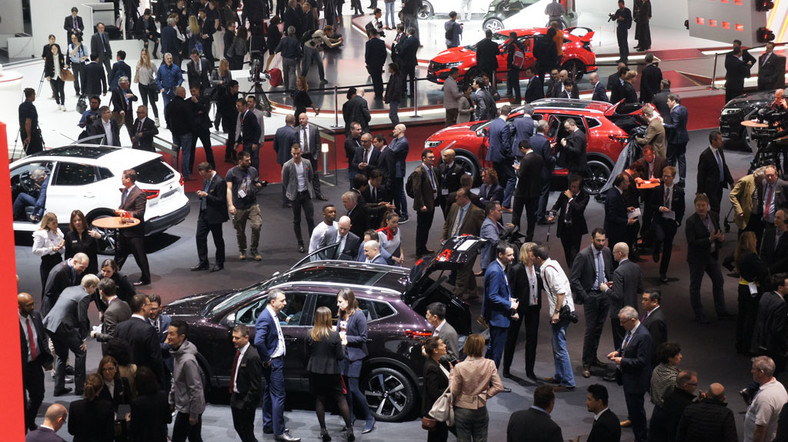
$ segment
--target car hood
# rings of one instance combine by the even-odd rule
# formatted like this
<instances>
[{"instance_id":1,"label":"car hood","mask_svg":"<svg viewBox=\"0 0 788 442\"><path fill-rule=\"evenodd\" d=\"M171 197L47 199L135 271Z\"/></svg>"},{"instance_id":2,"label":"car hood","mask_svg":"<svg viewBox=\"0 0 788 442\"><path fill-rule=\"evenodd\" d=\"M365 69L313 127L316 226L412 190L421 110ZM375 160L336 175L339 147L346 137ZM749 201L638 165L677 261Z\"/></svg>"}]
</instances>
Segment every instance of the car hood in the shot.
<instances>
[{"instance_id":1,"label":"car hood","mask_svg":"<svg viewBox=\"0 0 788 442\"><path fill-rule=\"evenodd\" d=\"M466 46L459 46L461 47L450 48L439 53L430 61L437 63L464 62L471 61L475 61L475 57L476 51Z\"/></svg>"},{"instance_id":2,"label":"car hood","mask_svg":"<svg viewBox=\"0 0 788 442\"><path fill-rule=\"evenodd\" d=\"M216 291L188 296L174 301L162 308L162 313L173 316L202 316L204 311L216 301L233 291L219 290Z\"/></svg>"},{"instance_id":3,"label":"car hood","mask_svg":"<svg viewBox=\"0 0 788 442\"><path fill-rule=\"evenodd\" d=\"M748 93L738 96L727 103L723 108L745 108L753 104L766 102L771 103L774 99L775 90L771 90L767 91L763 91Z\"/></svg>"},{"instance_id":4,"label":"car hood","mask_svg":"<svg viewBox=\"0 0 788 442\"><path fill-rule=\"evenodd\" d=\"M428 140L448 138L452 138L456 137L459 133L466 133L472 131L472 127L479 122L467 122L450 126L439 130L431 135Z\"/></svg>"},{"instance_id":5,"label":"car hood","mask_svg":"<svg viewBox=\"0 0 788 442\"><path fill-rule=\"evenodd\" d=\"M482 238L471 235L461 235L463 236L454 237L446 241L440 250L431 256L418 259L412 268L408 276L407 292L411 292L412 290L421 286L428 280L428 276L435 270L459 270L463 268L468 264L474 262L479 252L487 241Z\"/></svg>"}]
</instances>

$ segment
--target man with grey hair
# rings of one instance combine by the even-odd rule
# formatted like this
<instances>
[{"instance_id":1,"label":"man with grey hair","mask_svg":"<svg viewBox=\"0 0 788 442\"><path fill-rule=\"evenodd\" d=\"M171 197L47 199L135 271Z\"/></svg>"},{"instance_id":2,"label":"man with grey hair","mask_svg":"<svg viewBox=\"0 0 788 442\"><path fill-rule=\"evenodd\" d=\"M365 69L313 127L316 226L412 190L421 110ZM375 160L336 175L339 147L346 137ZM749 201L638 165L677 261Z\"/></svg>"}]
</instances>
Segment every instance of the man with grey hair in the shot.
<instances>
[{"instance_id":1,"label":"man with grey hair","mask_svg":"<svg viewBox=\"0 0 788 442\"><path fill-rule=\"evenodd\" d=\"M589 75L589 81L593 87L592 100L597 101L610 102L606 92L605 86L601 83L599 79L599 74L596 72L594 72Z\"/></svg>"},{"instance_id":2,"label":"man with grey hair","mask_svg":"<svg viewBox=\"0 0 788 442\"><path fill-rule=\"evenodd\" d=\"M366 260L364 262L369 263L384 264L388 264L384 258L380 253L380 246L378 242L374 240L369 240L364 243L364 255L366 256Z\"/></svg>"},{"instance_id":3,"label":"man with grey hair","mask_svg":"<svg viewBox=\"0 0 788 442\"><path fill-rule=\"evenodd\" d=\"M295 37L296 31L294 26L287 27L287 35L283 37L275 48L275 52L280 52L282 57L283 75L284 85L285 91L294 91L296 86L296 81L297 69L300 63L302 56L301 46L300 41Z\"/></svg>"},{"instance_id":4,"label":"man with grey hair","mask_svg":"<svg viewBox=\"0 0 788 442\"><path fill-rule=\"evenodd\" d=\"M774 361L767 356L759 356L752 359L751 373L754 381L759 384L758 392L747 410L744 423L744 442L763 442L775 440L779 415L783 406L788 400L788 395L783 385L774 377L775 365Z\"/></svg>"},{"instance_id":5,"label":"man with grey hair","mask_svg":"<svg viewBox=\"0 0 788 442\"><path fill-rule=\"evenodd\" d=\"M100 118L95 120L88 129L88 133L92 136L101 135L104 137L97 142L99 144L120 147L121 145L119 137L119 125L116 119L113 119L109 106L101 106L99 109Z\"/></svg>"},{"instance_id":6,"label":"man with grey hair","mask_svg":"<svg viewBox=\"0 0 788 442\"><path fill-rule=\"evenodd\" d=\"M644 395L649 390L651 374L652 340L648 330L639 323L637 310L630 306L625 306L618 313L619 322L626 332L621 348L608 354L608 359L615 363L621 375L629 419L631 420L636 442L645 442L647 438L647 422L644 404Z\"/></svg>"},{"instance_id":7,"label":"man with grey hair","mask_svg":"<svg viewBox=\"0 0 788 442\"><path fill-rule=\"evenodd\" d=\"M601 291L610 298L611 329L613 334L614 348L621 348L621 344L625 334L625 330L616 315L623 307L628 306L637 309L643 289L642 279L640 267L629 259L629 246L624 241L614 244L612 251L613 258L618 264L613 274L612 285L605 281L599 284Z\"/></svg>"},{"instance_id":8,"label":"man with grey hair","mask_svg":"<svg viewBox=\"0 0 788 442\"><path fill-rule=\"evenodd\" d=\"M664 424L657 426L652 426L652 436L664 436L666 440L675 441L678 426L685 409L698 400L695 393L698 388L698 377L696 372L691 370L682 370L678 374L675 380L675 385L668 389L664 396L662 407L664 414ZM653 440L660 440L656 438Z\"/></svg>"},{"instance_id":9,"label":"man with grey hair","mask_svg":"<svg viewBox=\"0 0 788 442\"><path fill-rule=\"evenodd\" d=\"M118 87L111 90L111 103L113 107L112 115L119 126L125 126L129 134L130 138L134 138L134 128L133 124L134 116L133 107L132 103L138 100L131 90L128 76L121 76L118 81Z\"/></svg>"}]
</instances>

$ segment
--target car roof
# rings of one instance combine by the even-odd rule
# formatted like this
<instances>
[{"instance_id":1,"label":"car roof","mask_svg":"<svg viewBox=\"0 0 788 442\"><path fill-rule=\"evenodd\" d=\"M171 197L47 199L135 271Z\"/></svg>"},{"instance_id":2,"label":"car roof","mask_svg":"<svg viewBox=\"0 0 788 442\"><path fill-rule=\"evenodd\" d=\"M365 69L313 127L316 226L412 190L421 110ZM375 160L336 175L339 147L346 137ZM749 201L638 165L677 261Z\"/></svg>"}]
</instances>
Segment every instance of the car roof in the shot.
<instances>
[{"instance_id":1,"label":"car roof","mask_svg":"<svg viewBox=\"0 0 788 442\"><path fill-rule=\"evenodd\" d=\"M315 267L353 268L354 269L365 269L374 270L387 273L398 273L404 275L408 275L408 269L402 267L379 264L375 264L356 261L338 260L320 260L316 261L310 261L288 271L288 272L292 272Z\"/></svg>"},{"instance_id":2,"label":"car roof","mask_svg":"<svg viewBox=\"0 0 788 442\"><path fill-rule=\"evenodd\" d=\"M601 101L585 100L562 98L547 98L543 99L537 100L529 104L535 109L563 109L575 111L578 110L586 110L604 113L610 109L614 104ZM523 107L513 110L516 111L521 111Z\"/></svg>"},{"instance_id":3,"label":"car roof","mask_svg":"<svg viewBox=\"0 0 788 442\"><path fill-rule=\"evenodd\" d=\"M41 160L64 161L79 161L80 163L95 164L100 164L112 168L116 165L121 167L126 168L149 161L154 159L161 158L158 154L141 150L89 144L74 144L55 148L36 153L19 160L27 162Z\"/></svg>"},{"instance_id":4,"label":"car roof","mask_svg":"<svg viewBox=\"0 0 788 442\"><path fill-rule=\"evenodd\" d=\"M352 289L357 297L377 297L381 298L399 300L402 293L390 288L375 286L324 281L288 281L268 288L267 292L276 289L286 291L293 291L308 287L311 292L317 291L327 293L334 295L342 288L348 288Z\"/></svg>"}]
</instances>

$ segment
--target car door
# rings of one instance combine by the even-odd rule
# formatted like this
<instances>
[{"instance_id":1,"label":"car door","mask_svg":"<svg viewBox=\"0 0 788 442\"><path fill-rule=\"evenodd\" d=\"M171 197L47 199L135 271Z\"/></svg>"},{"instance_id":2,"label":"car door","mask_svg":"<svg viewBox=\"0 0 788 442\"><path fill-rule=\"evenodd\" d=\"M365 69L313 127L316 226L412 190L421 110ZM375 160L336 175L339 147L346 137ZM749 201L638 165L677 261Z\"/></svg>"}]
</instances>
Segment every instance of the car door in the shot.
<instances>
[{"instance_id":1,"label":"car door","mask_svg":"<svg viewBox=\"0 0 788 442\"><path fill-rule=\"evenodd\" d=\"M10 172L10 178L12 197L12 202L15 201L19 194L23 192L34 196L38 190L33 181L31 175L36 169L45 169L47 172L47 180L51 180L51 173L54 163L47 161L32 161L17 165ZM14 230L34 230L38 228L38 224L31 223L25 219L14 220ZM45 204L45 209L50 211L50 202L48 199ZM57 213L59 223L64 219L68 223L68 217L61 219L60 213Z\"/></svg>"},{"instance_id":2,"label":"car door","mask_svg":"<svg viewBox=\"0 0 788 442\"><path fill-rule=\"evenodd\" d=\"M524 62L523 69L520 70L520 78L525 80L525 69L529 67L535 66L536 62L536 58L533 54L533 48L535 41L534 36L530 35L525 35L527 36L520 37L518 41L522 44L524 51Z\"/></svg>"},{"instance_id":3,"label":"car door","mask_svg":"<svg viewBox=\"0 0 788 442\"><path fill-rule=\"evenodd\" d=\"M107 186L109 182L104 180L94 165L65 161L61 161L56 164L47 194L48 210L55 212L59 218L69 219L71 211L78 209L87 215L96 208L117 208L120 203L120 196L119 187Z\"/></svg>"}]
</instances>

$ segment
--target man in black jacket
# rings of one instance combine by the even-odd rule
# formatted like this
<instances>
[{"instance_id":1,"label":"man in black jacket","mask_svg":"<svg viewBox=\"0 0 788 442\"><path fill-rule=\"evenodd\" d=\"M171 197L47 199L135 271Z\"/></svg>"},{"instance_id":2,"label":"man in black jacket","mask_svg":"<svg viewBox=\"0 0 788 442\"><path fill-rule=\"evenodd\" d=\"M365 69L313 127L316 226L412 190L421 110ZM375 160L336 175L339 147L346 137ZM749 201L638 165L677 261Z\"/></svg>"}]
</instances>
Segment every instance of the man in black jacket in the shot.
<instances>
[{"instance_id":1,"label":"man in black jacket","mask_svg":"<svg viewBox=\"0 0 788 442\"><path fill-rule=\"evenodd\" d=\"M543 158L532 150L530 140L522 140L519 145L519 149L523 156L520 164L515 166L518 171L518 182L514 193L513 214L512 221L519 229L523 207L525 207L528 225L525 238L525 242L532 242L537 219L536 213L538 206L539 198L542 186L541 175L543 164Z\"/></svg>"},{"instance_id":2,"label":"man in black jacket","mask_svg":"<svg viewBox=\"0 0 788 442\"><path fill-rule=\"evenodd\" d=\"M262 397L261 381L263 374L263 368L261 359L255 347L249 343L249 333L247 325L239 324L234 327L232 334L233 344L237 351L230 378L231 410L234 428L243 442L255 442L254 427L254 418L256 409L260 404Z\"/></svg>"},{"instance_id":3,"label":"man in black jacket","mask_svg":"<svg viewBox=\"0 0 788 442\"><path fill-rule=\"evenodd\" d=\"M643 68L640 86L640 103L651 103L654 96L660 89L660 84L663 78L661 69L658 67L658 63L654 61L654 55L648 52L645 56L645 61L648 65Z\"/></svg>"},{"instance_id":4,"label":"man in black jacket","mask_svg":"<svg viewBox=\"0 0 788 442\"><path fill-rule=\"evenodd\" d=\"M91 55L97 54L99 62L104 66L107 75L110 79L111 70L110 61L112 57L112 51L108 35L104 32L105 28L103 23L99 22L96 26L97 32L91 36L90 49Z\"/></svg>"},{"instance_id":5,"label":"man in black jacket","mask_svg":"<svg viewBox=\"0 0 788 442\"><path fill-rule=\"evenodd\" d=\"M526 103L530 103L534 101L539 99L544 98L544 90L543 83L540 77L536 76L534 72L535 72L533 67L529 67L525 69L525 76L529 81L524 94L524 99Z\"/></svg>"},{"instance_id":6,"label":"man in black jacket","mask_svg":"<svg viewBox=\"0 0 788 442\"><path fill-rule=\"evenodd\" d=\"M137 119L133 122L132 144L132 148L151 152L155 152L155 149L153 145L153 136L159 133L158 129L155 125L154 121L148 118L147 107L142 105L137 108Z\"/></svg>"},{"instance_id":7,"label":"man in black jacket","mask_svg":"<svg viewBox=\"0 0 788 442\"><path fill-rule=\"evenodd\" d=\"M723 152L723 141L721 133L716 130L712 130L709 135L709 141L710 145L700 154L698 163L697 186L697 193L705 193L709 198L710 210L715 213L716 218L720 212L720 206L723 192L723 188L732 187L734 183Z\"/></svg>"},{"instance_id":8,"label":"man in black jacket","mask_svg":"<svg viewBox=\"0 0 788 442\"><path fill-rule=\"evenodd\" d=\"M82 17L78 16L78 7L71 7L71 14L65 18L63 27L67 32L67 37L66 42L71 42L71 35L77 35L79 41L83 41L83 33L85 28Z\"/></svg>"},{"instance_id":9,"label":"man in black jacket","mask_svg":"<svg viewBox=\"0 0 788 442\"><path fill-rule=\"evenodd\" d=\"M541 385L535 389L534 393L533 406L526 410L517 411L511 414L507 428L507 442L528 442L530 441L559 442L563 441L561 429L551 418L550 416L555 404L555 394L551 385Z\"/></svg>"},{"instance_id":10,"label":"man in black jacket","mask_svg":"<svg viewBox=\"0 0 788 442\"><path fill-rule=\"evenodd\" d=\"M726 78L725 87L725 101L727 102L743 93L745 79L749 77L751 68L756 62L754 57L741 47L742 43L739 39L733 41L733 50L727 53L725 59Z\"/></svg>"},{"instance_id":11,"label":"man in black jacket","mask_svg":"<svg viewBox=\"0 0 788 442\"><path fill-rule=\"evenodd\" d=\"M476 52L477 66L482 73L486 73L490 77L492 90L495 91L497 82L495 76L498 66L498 62L497 57L500 52L499 45L492 40L493 33L489 28L485 32L485 38L478 42Z\"/></svg>"},{"instance_id":12,"label":"man in black jacket","mask_svg":"<svg viewBox=\"0 0 788 442\"><path fill-rule=\"evenodd\" d=\"M191 271L208 270L214 272L222 270L225 259L225 249L222 226L229 218L227 211L227 188L225 180L215 171L210 163L202 162L197 167L199 175L203 178L203 189L196 192L200 200L200 210L197 223L196 240L199 261L197 266L192 267ZM213 267L209 267L207 241L207 236L210 231L216 250L215 263Z\"/></svg>"},{"instance_id":13,"label":"man in black jacket","mask_svg":"<svg viewBox=\"0 0 788 442\"><path fill-rule=\"evenodd\" d=\"M131 138L133 137L133 122L134 118L132 110L133 108L132 103L138 100L137 96L132 93L128 76L121 76L118 82L118 87L112 90L111 97L111 102L113 106L112 114L119 127L124 125Z\"/></svg>"},{"instance_id":14,"label":"man in black jacket","mask_svg":"<svg viewBox=\"0 0 788 442\"><path fill-rule=\"evenodd\" d=\"M608 77L606 88L610 91L610 103L617 104L622 99L624 98L624 90L622 76L629 70L625 62L619 61L615 72Z\"/></svg>"},{"instance_id":15,"label":"man in black jacket","mask_svg":"<svg viewBox=\"0 0 788 442\"><path fill-rule=\"evenodd\" d=\"M212 70L214 65L214 60L212 52L213 35L216 30L215 25L215 20L207 17L206 9L200 9L199 14L200 36L205 59L208 63L210 69Z\"/></svg>"},{"instance_id":16,"label":"man in black jacket","mask_svg":"<svg viewBox=\"0 0 788 442\"><path fill-rule=\"evenodd\" d=\"M210 82L209 78L212 68L210 62L206 59L201 59L199 53L196 49L191 51L191 59L187 64L187 72L189 88L198 87L201 93L206 88L210 87Z\"/></svg>"},{"instance_id":17,"label":"man in black jacket","mask_svg":"<svg viewBox=\"0 0 788 442\"><path fill-rule=\"evenodd\" d=\"M688 405L684 410L679 422L675 441L680 442L734 442L738 440L734 414L732 410L727 407L724 385L717 383L712 383L705 397L696 403Z\"/></svg>"},{"instance_id":18,"label":"man in black jacket","mask_svg":"<svg viewBox=\"0 0 788 442\"><path fill-rule=\"evenodd\" d=\"M220 89L219 96L217 103L217 113L221 116L222 126L222 131L228 134L225 143L225 162L235 162L235 150L234 150L236 127L236 123L238 119L238 111L236 108L236 102L238 98L238 94L239 86L237 80L231 80L226 86Z\"/></svg>"},{"instance_id":19,"label":"man in black jacket","mask_svg":"<svg viewBox=\"0 0 788 442\"><path fill-rule=\"evenodd\" d=\"M128 344L130 350L131 362L138 366L146 366L155 374L158 380L163 381L163 363L159 337L154 328L148 321L150 305L148 295L142 294L136 294L131 298L130 307L133 314L129 320L119 323L116 329L115 337L124 341Z\"/></svg>"},{"instance_id":20,"label":"man in black jacket","mask_svg":"<svg viewBox=\"0 0 788 442\"><path fill-rule=\"evenodd\" d=\"M211 123L209 114L211 107L211 100L207 97L201 95L199 87L191 86L190 91L191 96L187 103L189 105L190 115L193 120L190 153L190 162L189 171L193 170L194 165L197 140L201 141L205 153L206 161L214 168L216 167L212 147L210 132Z\"/></svg>"},{"instance_id":21,"label":"man in black jacket","mask_svg":"<svg viewBox=\"0 0 788 442\"><path fill-rule=\"evenodd\" d=\"M375 28L369 31L369 38L365 46L365 58L366 68L372 80L374 92L374 97L377 101L383 98L383 83L382 76L383 70L387 57L385 43L382 39L378 38L378 32Z\"/></svg>"},{"instance_id":22,"label":"man in black jacket","mask_svg":"<svg viewBox=\"0 0 788 442\"><path fill-rule=\"evenodd\" d=\"M582 238L588 231L586 220L584 216L584 212L589 201L589 196L582 187L583 178L577 175L569 175L569 188L560 194L552 209L552 213L544 222L549 223L557 221L557 235L561 240L567 266L571 268L580 248ZM557 212L557 220L555 217Z\"/></svg>"},{"instance_id":23,"label":"man in black jacket","mask_svg":"<svg viewBox=\"0 0 788 442\"><path fill-rule=\"evenodd\" d=\"M185 101L186 91L183 87L179 86L175 88L175 96L165 109L165 117L167 126L173 136L173 143L176 145L175 150L180 151L181 159L181 172L185 180L188 180L191 174L190 163L191 165L191 151L193 118L191 115L190 105Z\"/></svg>"},{"instance_id":24,"label":"man in black jacket","mask_svg":"<svg viewBox=\"0 0 788 442\"><path fill-rule=\"evenodd\" d=\"M587 442L616 442L620 441L621 433L621 427L615 413L608 408L608 401L609 395L607 389L603 385L593 384L588 387L586 402L587 410L595 415L593 424Z\"/></svg>"},{"instance_id":25,"label":"man in black jacket","mask_svg":"<svg viewBox=\"0 0 788 442\"><path fill-rule=\"evenodd\" d=\"M656 350L660 344L667 342L668 336L668 332L664 312L661 308L661 292L655 289L645 289L641 297L642 324L648 331L652 338L652 342L654 350L654 354L652 357L652 365L655 366L660 362L656 359Z\"/></svg>"},{"instance_id":26,"label":"man in black jacket","mask_svg":"<svg viewBox=\"0 0 788 442\"><path fill-rule=\"evenodd\" d=\"M98 62L99 54L91 54L90 56L91 62L86 64L83 69L83 87L82 91L84 95L91 96L106 95L107 89L107 80L105 72L101 65Z\"/></svg>"},{"instance_id":27,"label":"man in black jacket","mask_svg":"<svg viewBox=\"0 0 788 442\"><path fill-rule=\"evenodd\" d=\"M774 42L768 42L766 46L764 53L759 57L758 62L759 69L758 74L758 90L763 91L773 89L782 88L785 83L784 77L785 65L785 57L777 56L774 52Z\"/></svg>"},{"instance_id":28,"label":"man in black jacket","mask_svg":"<svg viewBox=\"0 0 788 442\"><path fill-rule=\"evenodd\" d=\"M561 153L564 158L563 164L568 170L570 174L575 174L586 177L587 159L586 161L587 149L587 142L586 135L577 125L574 119L568 117L564 122L564 127L569 134L561 140L563 148Z\"/></svg>"},{"instance_id":29,"label":"man in black jacket","mask_svg":"<svg viewBox=\"0 0 788 442\"><path fill-rule=\"evenodd\" d=\"M627 175L622 172L613 180L613 187L607 190L605 197L605 209L604 228L608 233L610 243L615 244L619 242L627 242L628 235L627 231L629 227L637 222L636 218L630 218L628 215L629 211L623 194L632 184Z\"/></svg>"},{"instance_id":30,"label":"man in black jacket","mask_svg":"<svg viewBox=\"0 0 788 442\"><path fill-rule=\"evenodd\" d=\"M41 314L34 310L35 305L33 297L29 293L21 292L17 297L20 320L21 355L22 365L23 387L26 393L25 398L25 431L36 429L35 419L45 395L44 372L44 367L52 364L53 359L47 343L47 334L42 322Z\"/></svg>"},{"instance_id":31,"label":"man in black jacket","mask_svg":"<svg viewBox=\"0 0 788 442\"><path fill-rule=\"evenodd\" d=\"M769 290L762 294L758 304L758 311L753 330L752 345L749 351L755 355L763 355L771 357L775 363L775 374L781 373L785 368L786 359L785 355L788 348L788 343L785 336L786 318L787 307L785 297L788 293L788 274L784 273L771 274Z\"/></svg>"},{"instance_id":32,"label":"man in black jacket","mask_svg":"<svg viewBox=\"0 0 788 442\"><path fill-rule=\"evenodd\" d=\"M416 77L415 68L417 64L417 52L420 45L420 41L416 35L416 29L412 28L407 28L407 37L403 38L397 46L399 55L398 60L404 80L404 85L403 92L407 93L410 98L414 96L415 79ZM408 93L408 86L410 86L410 92Z\"/></svg>"},{"instance_id":33,"label":"man in black jacket","mask_svg":"<svg viewBox=\"0 0 788 442\"><path fill-rule=\"evenodd\" d=\"M616 34L620 57L618 61L626 63L629 55L629 51L627 39L628 37L628 31L631 27L632 21L632 15L630 10L625 5L624 0L618 0L618 6L619 8L612 17L617 23Z\"/></svg>"},{"instance_id":34,"label":"man in black jacket","mask_svg":"<svg viewBox=\"0 0 788 442\"><path fill-rule=\"evenodd\" d=\"M676 167L668 166L663 168L661 179L663 183L652 192L648 212L654 214L650 224L654 232L653 257L654 262L660 262L659 274L661 283L668 282L667 272L672 254L673 240L678 228L681 224L685 211L685 200L683 188L674 185ZM660 261L660 251L662 256Z\"/></svg>"},{"instance_id":35,"label":"man in black jacket","mask_svg":"<svg viewBox=\"0 0 788 442\"><path fill-rule=\"evenodd\" d=\"M121 145L119 133L120 129L115 119L112 118L112 113L107 105L99 108L100 118L93 122L93 124L88 128L88 132L91 136L102 135L105 137L95 143L99 144L120 147Z\"/></svg>"},{"instance_id":36,"label":"man in black jacket","mask_svg":"<svg viewBox=\"0 0 788 442\"><path fill-rule=\"evenodd\" d=\"M668 436L668 440L673 441L677 440L677 432L680 421L687 407L695 403L697 399L695 392L698 386L698 378L696 372L689 370L682 370L678 375L676 379L676 385L667 391L664 396L663 409L667 417L667 422L666 429Z\"/></svg>"}]
</instances>

